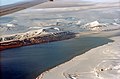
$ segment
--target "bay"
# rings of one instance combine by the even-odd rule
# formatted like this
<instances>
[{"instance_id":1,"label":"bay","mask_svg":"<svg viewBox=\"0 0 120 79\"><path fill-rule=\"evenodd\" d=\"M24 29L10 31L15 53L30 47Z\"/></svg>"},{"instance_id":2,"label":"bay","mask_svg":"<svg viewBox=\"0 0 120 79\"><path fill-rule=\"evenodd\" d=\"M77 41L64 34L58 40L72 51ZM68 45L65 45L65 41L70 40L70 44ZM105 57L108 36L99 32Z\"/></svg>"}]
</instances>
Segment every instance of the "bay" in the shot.
<instances>
[{"instance_id":1,"label":"bay","mask_svg":"<svg viewBox=\"0 0 120 79\"><path fill-rule=\"evenodd\" d=\"M29 46L22 47L18 48L10 49L2 51L1 52L1 63L2 75L2 79L34 79L43 72L47 70L65 62L69 60L78 55L80 55L87 51L91 49L105 44L109 42L112 42L112 40L106 38L100 37L93 37L86 36L82 37L68 40L61 41L48 43L44 44L40 44Z\"/></svg>"}]
</instances>

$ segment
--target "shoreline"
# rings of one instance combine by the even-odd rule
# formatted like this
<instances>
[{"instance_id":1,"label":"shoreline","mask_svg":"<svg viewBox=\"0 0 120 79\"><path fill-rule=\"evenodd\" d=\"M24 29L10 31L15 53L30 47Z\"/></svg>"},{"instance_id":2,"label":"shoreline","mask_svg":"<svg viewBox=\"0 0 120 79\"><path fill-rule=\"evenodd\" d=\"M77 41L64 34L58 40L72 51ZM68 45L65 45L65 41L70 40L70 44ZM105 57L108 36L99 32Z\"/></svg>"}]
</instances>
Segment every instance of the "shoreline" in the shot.
<instances>
[{"instance_id":1,"label":"shoreline","mask_svg":"<svg viewBox=\"0 0 120 79\"><path fill-rule=\"evenodd\" d=\"M2 37L2 42L0 42L1 47L0 45L0 51L7 49L15 48L24 46L28 46L36 44L40 44L45 43L59 41L64 40L71 39L76 37L76 33L74 33L67 31L69 32L63 31L52 33L46 33L48 32L41 34L41 31L40 33L38 29L38 34L36 30L35 33L36 34L29 35L28 33L21 35L16 35L5 37L4 36L4 40ZM9 39L11 39L6 41L6 38Z\"/></svg>"},{"instance_id":2,"label":"shoreline","mask_svg":"<svg viewBox=\"0 0 120 79\"><path fill-rule=\"evenodd\" d=\"M35 79L41 79L42 76L42 79L49 79L50 76L50 79L55 79L53 78L57 79L61 78L60 79L69 79L67 78L72 79L79 79L74 77L76 77L80 75L81 73L84 75L82 76L87 75L93 74L92 75L94 74L94 76L98 76L101 72L101 71L105 71L103 69L95 70L93 70L94 68L91 70L93 71L87 72L82 72L84 73L80 72L79 74L79 71L78 72L78 74L77 74L76 73L77 70L79 70L83 71L85 70L81 70L82 68L86 70L86 69L90 67L86 67L86 63L83 61L86 60L90 57L87 58L87 56L85 59L84 55L85 57L84 53L83 56L79 58L79 56L76 56L70 60L68 60L67 62L63 63L59 64L61 65L56 66L53 68L47 69L49 70L42 73L44 74L42 74ZM107 38L108 38L119 36L120 33L120 30L114 31L113 29L113 31L98 33L100 32L91 32L87 33L89 32L77 34L76 38L75 36L76 40L78 36L78 38L81 36L85 36L83 35L87 36L88 35L97 37L97 36L101 37L105 37L105 34ZM109 4L111 5L107 5L107 7L99 5L95 6L90 6L90 9L88 5L87 7L82 6L84 7L79 6L79 8L77 5L77 8L72 6L72 8L71 6L69 10L66 6L65 9L62 11L68 10L68 12L71 11L69 12L74 11L78 11L83 10L96 9L109 8L113 7L113 8L117 7L118 9L118 3L117 5L115 4ZM85 65L81 65L79 64L81 68L79 69L79 66L78 69L75 69L73 68L75 64L76 65L75 68L77 68L78 62L77 64L77 59L73 59L75 58L78 57L78 60L82 61L83 62L81 63ZM28 9L28 14L30 9L30 13L32 9L34 12L34 10L38 10L39 12L39 9L42 10L40 9L44 9L46 8L42 8L37 9L38 8L31 8L33 7L29 8L26 10L24 11L27 11ZM69 65L64 68L63 65L68 62L69 62L70 61L72 62L75 61L72 65L71 67L71 63L70 64L68 63ZM100 47L95 47L97 48L90 49L88 52L95 49L99 48ZM20 9L19 7L15 9L13 9L13 11L16 10ZM60 71L62 70L64 70L62 74ZM90 64L87 64L87 66L92 63L91 61L91 63L87 62ZM60 69L58 68L62 68L61 67L65 69ZM103 46L107 45L106 43L105 45L101 45ZM63 76L64 78L62 78L60 77ZM85 79L90 79L88 78L90 77L86 78ZM110 35L108 34L112 34L112 36ZM46 10L48 10L47 7ZM57 8L54 9L57 10ZM119 31L119 34L116 33L118 33ZM70 66L71 68L68 67ZM48 6L50 6L49 4ZM60 12L62 12L61 10ZM18 14L17 16L19 16ZM99 64L98 62L97 64ZM70 69L72 68L72 70ZM107 70L106 68L105 70ZM85 78L81 78L83 79ZM92 77L91 79L93 79ZM109 79L111 79L110 77ZM59 13L59 10L58 11ZM9 12L8 13L9 15ZM19 15L19 12L18 13ZM93 34L95 35L92 35ZM85 53L86 55L86 52ZM91 57L91 54L90 55ZM101 57L102 59L102 56ZM75 71L75 74L74 72Z\"/></svg>"},{"instance_id":3,"label":"shoreline","mask_svg":"<svg viewBox=\"0 0 120 79\"><path fill-rule=\"evenodd\" d=\"M70 79L83 79L83 78L75 78L74 76L73 77L70 77L68 78L68 75L71 73L71 76L76 74L77 72L82 73L83 72L83 73L90 73L91 74L92 73L95 76L99 75L97 74L97 71L95 71L93 70L91 71L91 69L88 69L89 67L87 68L88 70L86 71L86 69L84 69L84 66L86 67L86 65L84 65L84 64L82 65L83 67L82 69L80 69L81 70L81 72L78 71L80 67L76 65L80 64L80 63L85 63L86 60L88 62L88 61L93 61L93 60L89 60L89 58L91 58L92 56L91 55L92 55L92 52L91 51L93 51L95 53L95 51L97 52L97 50L103 50L101 49L102 48L106 47L107 50L107 47L106 46L109 46L109 44L114 44L115 43L116 44L116 42L119 42L120 35L117 36L113 36L108 39L110 39L113 40L114 42L111 43L111 42L107 44L101 46L98 46L98 47L91 49L83 54L81 55L78 55L78 56L74 57L70 60L64 63L61 64L60 65L56 66L54 68L52 68L45 71L46 71L39 75L36 79L50 79L51 78L51 79L56 79L57 78L57 79L69 79L70 78ZM92 67L94 70L95 66L97 66L98 64L100 64L101 60L103 61L100 57L101 60L100 60L98 62L96 61L96 63L93 63L97 65L94 65ZM104 56L104 57L107 60L107 58ZM89 78L85 78L85 79L89 79ZM93 56L93 59L95 55ZM89 63L92 63L92 62L89 62ZM87 71L90 70L89 72ZM72 71L72 69L74 70ZM88 52L90 52L88 53ZM88 64L88 65L90 65ZM74 66L76 66L74 67ZM77 68L78 67L78 69ZM85 70L85 72L84 71ZM94 36L94 35L93 35ZM96 36L96 35L95 36ZM114 49L113 49L114 50ZM101 54L100 54L101 55ZM103 55L102 55L103 56ZM90 57L89 56L90 56ZM95 57L96 58L96 57ZM67 71L68 70L68 71ZM99 71L100 72L100 71ZM86 74L87 75L87 74ZM118 79L118 78L117 79Z\"/></svg>"},{"instance_id":4,"label":"shoreline","mask_svg":"<svg viewBox=\"0 0 120 79\"><path fill-rule=\"evenodd\" d=\"M10 35L8 35L1 37L3 42L0 41L1 46L0 47L0 51L8 49L20 47L24 46L28 46L36 44L40 44L45 43L59 41L66 40L76 38L78 38L82 36L88 35L92 36L90 35L97 37L95 36L99 36L104 37L105 34L107 37L112 36L117 36L117 32L118 33L120 33L119 30L120 32L120 29L116 29L118 30L104 31L100 31L102 32L97 31L85 32L81 32L77 33L71 32L67 31L69 32L63 31L62 33L62 31L53 33L50 32L50 33L46 31L45 33L43 30L34 30L23 33L19 33ZM5 40L5 38L8 38L12 40ZM64 35L64 39L63 37L61 38L63 32ZM52 28L47 28L50 29ZM113 32L112 34L110 33ZM4 37L4 41L3 39ZM65 32L65 35L64 33ZM11 39L12 38L14 39Z\"/></svg>"},{"instance_id":5,"label":"shoreline","mask_svg":"<svg viewBox=\"0 0 120 79\"><path fill-rule=\"evenodd\" d=\"M3 62L6 61L10 61L8 60L15 61L17 62L14 64L15 63L11 63L13 64L12 68L13 67L15 68L13 68L14 74L12 75L15 79L16 75L13 75L17 73L16 70L17 67L16 67L13 66L16 64L16 65L17 66L21 65L17 61L19 61L19 59L25 63L22 64L26 64L26 63L29 65L25 65L27 66L21 68L21 66L19 68L19 70L23 70L23 74L18 74L19 77L20 75L19 79L23 78L24 79L34 79L41 73L49 69L54 67L67 61L78 55L82 54L82 52L85 52L92 48L94 48L102 45L106 43L106 44L112 40L109 40L103 37L102 38L96 37L92 37L85 35L87 36L83 36L79 38L75 38L67 40L55 42L53 42L45 44L29 46L23 47L7 50L1 52L2 55L6 55L10 56L8 57L3 58ZM24 70L24 68L28 67L27 68L29 67L29 71ZM6 72L6 78L9 78L8 73L7 75L8 72ZM30 75L23 75L24 73L28 73ZM54 61L49 59L53 59L52 58L56 61L58 62L53 62ZM80 45L84 45L86 47L84 50L84 47ZM11 68L10 67L9 71L10 73L11 72ZM42 62L45 60L47 60L47 62ZM101 42L97 43L97 41L98 40ZM12 53L15 56L11 56ZM28 59L24 61L24 58ZM31 66L30 62L33 64ZM24 56L18 56L20 55L19 54ZM40 64L42 65L37 65L36 64ZM34 59L34 61L31 62L32 59L33 61ZM95 44L94 45L94 46L91 45ZM19 57L20 58L16 58L17 57ZM25 52L28 51L30 52ZM41 58L44 57L46 58ZM51 64L52 61L53 63ZM35 65L36 65L37 66L33 66ZM5 70L7 69L2 69ZM33 71L32 73L30 72ZM35 54L34 52L35 50ZM31 60L28 60L30 59L31 59Z\"/></svg>"}]
</instances>

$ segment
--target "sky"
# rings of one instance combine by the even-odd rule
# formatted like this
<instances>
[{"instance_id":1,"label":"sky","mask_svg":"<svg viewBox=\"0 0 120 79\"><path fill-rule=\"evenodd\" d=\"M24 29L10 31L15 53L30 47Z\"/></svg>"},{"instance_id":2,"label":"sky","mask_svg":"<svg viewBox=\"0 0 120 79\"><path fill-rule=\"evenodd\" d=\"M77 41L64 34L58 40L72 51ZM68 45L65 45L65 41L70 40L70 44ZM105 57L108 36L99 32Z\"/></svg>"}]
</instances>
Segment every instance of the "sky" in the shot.
<instances>
[{"instance_id":1,"label":"sky","mask_svg":"<svg viewBox=\"0 0 120 79\"><path fill-rule=\"evenodd\" d=\"M25 0L0 0L0 6L5 5L11 4L22 1L27 1Z\"/></svg>"}]
</instances>

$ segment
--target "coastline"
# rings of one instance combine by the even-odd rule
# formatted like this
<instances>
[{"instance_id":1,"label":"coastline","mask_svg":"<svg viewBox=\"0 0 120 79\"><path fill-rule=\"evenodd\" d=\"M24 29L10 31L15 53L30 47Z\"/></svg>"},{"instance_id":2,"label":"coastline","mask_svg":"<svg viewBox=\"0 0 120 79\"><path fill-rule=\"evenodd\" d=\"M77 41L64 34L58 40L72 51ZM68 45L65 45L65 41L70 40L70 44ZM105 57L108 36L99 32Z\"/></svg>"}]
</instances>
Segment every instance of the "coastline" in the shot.
<instances>
[{"instance_id":1,"label":"coastline","mask_svg":"<svg viewBox=\"0 0 120 79\"><path fill-rule=\"evenodd\" d=\"M59 79L60 78L60 79L68 79L69 78L69 79L77 79L75 77L77 77L77 75L79 76L82 73L83 75L82 76L85 77L85 79L87 79L86 77L88 77L88 79L90 78L88 76L91 76L92 73L92 78L91 79L93 79L93 77L98 77L98 73L100 71L101 74L101 71L103 71L103 69L102 70L101 69L98 71L98 70L96 71L96 70L92 69L92 71L89 72L90 69L87 69L90 68L88 67L89 66L89 64L91 65L91 63L94 63L94 61L91 62L88 62L87 60L88 60L89 57L86 56L86 53L88 54L87 52L85 53L85 54L83 54L83 56L82 55L80 57L78 56L67 62L55 67L55 68L49 69L48 71L43 72L43 74L40 75L38 78L38 79L41 79L42 76L42 79L54 79L55 78L55 79ZM91 5L88 5L88 6L86 5L85 6L87 6L87 7L84 7L84 4L83 7L80 7L80 8L78 7L79 5L77 5L77 9L76 6L72 5L72 6L70 6L71 7L71 9L68 9L68 7L62 6L62 7L65 7L65 9L62 11L65 12L66 9L69 12L70 11L71 12L71 11L79 11L79 10L89 10L89 9L102 9L102 8L111 8L111 7L118 7L120 5L116 3L116 4L107 5L107 7L105 7L104 5L91 6ZM119 34L120 34L120 31L119 30L117 30L117 33L116 30L115 31L113 31L112 32L110 31L110 32L102 32L102 33L99 33L99 32L91 32L91 33L80 33L80 35L78 34L78 37L81 36L81 35L84 36L85 35L95 36L96 37L98 34L100 37L105 37L105 34L108 39L111 35L109 35L109 33L111 34L112 33L113 35L112 35L114 37L115 36L116 38L110 38L111 39L116 41L119 41ZM30 13L29 10L31 11L31 10L41 10L41 8L38 7L38 8L33 8L32 6L31 8L28 7L28 9L24 11L27 11L28 10L28 13ZM101 46L100 47L97 47L90 50L90 51L95 49L95 50L99 50L99 48L105 48ZM80 65L80 68L77 66L79 61L78 60L80 60L83 65L79 64ZM14 10L17 10L19 11L18 9L21 9L18 7L19 8L13 9L13 11L11 10L10 11L12 11L13 12ZM54 10L57 10L59 8L51 7L54 8ZM76 72L77 70L81 70L81 71L78 71L78 74L76 75L77 72ZM89 54L90 57L91 55L95 55L91 53ZM107 44L102 46L106 46L107 45L107 46L110 46ZM87 64L84 61L87 61L89 64ZM86 72L84 73L84 69L87 71L87 73ZM42 9L44 9L44 6L43 7L41 5ZM46 8L46 12L49 8ZM101 57L103 57L103 55L100 54ZM57 6L61 8L61 6ZM8 12L8 14L12 12ZM69 63L67 65L64 64ZM84 75L88 75L88 76L86 76L86 77ZM119 32L119 34L117 35L118 32ZM119 43L119 42L116 42L116 43ZM96 64L99 64L99 63L96 63ZM20 13L18 12L18 14ZM14 16L14 14L12 16ZM100 57L98 57L99 59ZM73 61L75 61L74 63ZM73 63L71 64L71 62ZM76 68L75 70L74 68ZM82 71L81 69L83 69ZM83 77L82 79L84 79ZM54 5L51 5L54 6ZM19 16L19 15L16 15ZM94 35L91 34L94 34ZM98 51L95 51L98 52ZM94 67L91 67L94 68ZM89 8L89 7L91 7ZM100 56L98 55L98 56ZM87 57L85 58L85 57ZM64 66L66 66L64 67ZM86 66L88 66L86 67ZM59 68L61 68L59 69ZM39 71L39 69L38 70ZM102 74L104 74L102 73ZM98 78L98 79L100 79ZM31 5L30 5L31 6ZM49 6L49 5L48 5ZM9 10L8 10L9 11ZM58 10L59 11L59 10ZM16 12L16 11L15 11ZM22 11L21 12L22 12ZM3 15L2 15L3 16ZM118 37L117 37L118 36ZM77 37L76 37L77 38ZM111 44L110 44L111 45ZM114 44L113 44L114 45ZM116 45L116 44L115 45ZM88 51L89 52L89 51ZM97 55L96 56L97 56ZM76 59L77 58L77 59ZM76 65L76 66L75 65ZM36 67L35 67L36 68ZM58 72L57 72L58 71ZM61 72L62 71L62 72ZM57 73L56 73L57 72ZM83 73L82 73L83 72ZM61 74L60 74L61 73ZM80 78L81 79L81 78ZM110 78L109 78L110 79ZM116 79L116 78L115 78ZM118 79L119 79L119 78Z\"/></svg>"},{"instance_id":2,"label":"coastline","mask_svg":"<svg viewBox=\"0 0 120 79\"><path fill-rule=\"evenodd\" d=\"M53 68L49 70L44 72L35 79L94 79L92 78L100 79L102 77L103 79L110 77L108 76L103 73L104 72L108 71L106 70L108 69L109 71L109 66L113 64L110 63L116 62L120 60L119 57L119 45L120 39L119 41L120 36L118 35L119 36L110 37L109 39L113 40L114 42L103 45L92 49L87 52L86 52L83 54L75 57L69 61L66 62ZM105 60L106 61L107 67L105 64L105 67L103 69L103 72L101 70L102 68L101 66L99 67L101 68L97 67L102 64L100 63L104 63ZM119 79L120 77L120 76L116 74L116 75L108 79L112 79L114 78ZM114 63L118 65L117 67L119 68L119 63L120 65L119 61L118 63ZM120 69L116 70L117 73L117 70L119 75L119 70ZM113 69L114 71L114 66L110 69ZM110 75L109 72L108 75ZM110 51L110 55L109 53ZM104 77L105 75L105 78Z\"/></svg>"},{"instance_id":3,"label":"coastline","mask_svg":"<svg viewBox=\"0 0 120 79\"><path fill-rule=\"evenodd\" d=\"M67 40L62 41L47 43L48 44L35 45L23 47L7 50L1 52L2 57L4 55L6 56L2 58L3 63L6 62L13 61L17 62L15 64L13 63L6 64L8 68L4 67L3 71L8 70L4 75L5 75L5 79L8 79L9 77L8 71L10 74L11 72L11 68L13 72L12 77L14 78L12 79L16 79L16 76L19 79L23 78L24 79L35 79L38 75L47 70L63 63L73 58L74 57L79 55L82 54L83 51L86 52L92 48L93 48L109 43L107 42L112 42L112 41L103 37L90 37L86 35L87 36L81 36L83 37ZM20 74L14 75L17 73L16 70L17 68L20 72L22 69L22 74ZM12 66L9 67L9 64L12 64ZM26 67L28 69L29 71L26 71ZM20 66L25 64L25 67L23 65L22 67ZM23 75L27 73L28 75ZM85 46L86 48L82 47ZM96 42L99 41L99 43ZM25 52L28 51L30 52ZM57 62L52 62L55 61ZM37 65L38 64L40 65Z\"/></svg>"}]
</instances>

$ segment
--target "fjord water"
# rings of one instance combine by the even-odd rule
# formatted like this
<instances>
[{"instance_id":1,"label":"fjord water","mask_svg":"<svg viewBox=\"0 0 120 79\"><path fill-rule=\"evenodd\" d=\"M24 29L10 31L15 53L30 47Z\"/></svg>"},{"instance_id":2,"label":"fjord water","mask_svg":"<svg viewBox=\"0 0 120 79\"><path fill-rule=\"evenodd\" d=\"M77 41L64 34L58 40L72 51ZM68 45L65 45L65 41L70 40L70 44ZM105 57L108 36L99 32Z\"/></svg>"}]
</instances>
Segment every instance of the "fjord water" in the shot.
<instances>
[{"instance_id":1,"label":"fjord water","mask_svg":"<svg viewBox=\"0 0 120 79\"><path fill-rule=\"evenodd\" d=\"M91 37L85 36L83 37L77 38L63 41L53 42L44 44L40 44L29 46L17 48L1 51L1 63L2 75L2 79L34 79L39 75L46 70L47 70L56 66L69 60L78 55L80 55L89 50L98 46L104 45L105 44L109 42L111 42L113 41L106 38L96 37Z\"/></svg>"}]
</instances>

